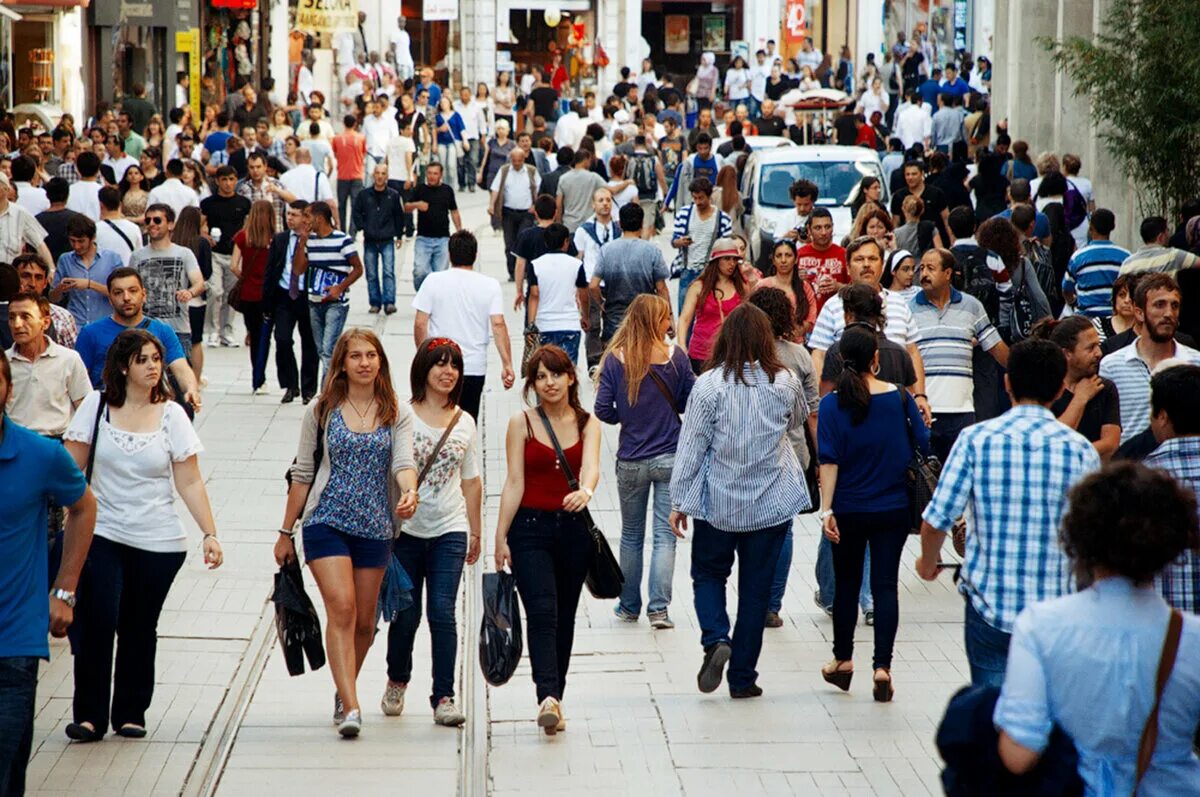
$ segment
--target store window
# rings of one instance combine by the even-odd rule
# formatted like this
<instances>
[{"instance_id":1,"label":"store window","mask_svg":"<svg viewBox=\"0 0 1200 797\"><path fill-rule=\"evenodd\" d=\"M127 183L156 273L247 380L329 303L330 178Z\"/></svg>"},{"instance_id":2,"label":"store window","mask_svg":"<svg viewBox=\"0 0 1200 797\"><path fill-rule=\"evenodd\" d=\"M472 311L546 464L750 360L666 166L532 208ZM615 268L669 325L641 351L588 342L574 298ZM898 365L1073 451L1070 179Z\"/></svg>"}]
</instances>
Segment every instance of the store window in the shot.
<instances>
[{"instance_id":1,"label":"store window","mask_svg":"<svg viewBox=\"0 0 1200 797\"><path fill-rule=\"evenodd\" d=\"M39 102L57 102L53 76L54 47L53 38L53 18L26 14L21 21L12 23L12 99L14 106L24 103Z\"/></svg>"},{"instance_id":2,"label":"store window","mask_svg":"<svg viewBox=\"0 0 1200 797\"><path fill-rule=\"evenodd\" d=\"M140 83L145 86L148 97L159 107L170 107L174 98L173 93L174 79L167 74L166 63L165 28L131 25L118 28L116 48L113 59L113 97L118 98L133 94L133 84ZM166 95L168 88L172 93L169 99Z\"/></svg>"}]
</instances>

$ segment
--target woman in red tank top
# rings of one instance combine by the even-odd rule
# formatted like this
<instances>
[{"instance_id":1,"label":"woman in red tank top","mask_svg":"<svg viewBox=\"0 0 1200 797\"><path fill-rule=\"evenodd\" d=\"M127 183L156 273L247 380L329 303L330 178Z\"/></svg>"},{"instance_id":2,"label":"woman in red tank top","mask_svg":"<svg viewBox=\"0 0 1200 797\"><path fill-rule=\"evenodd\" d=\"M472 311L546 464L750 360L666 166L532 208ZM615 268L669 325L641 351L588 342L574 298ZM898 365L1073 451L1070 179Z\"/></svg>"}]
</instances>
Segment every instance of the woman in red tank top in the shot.
<instances>
[{"instance_id":1,"label":"woman in red tank top","mask_svg":"<svg viewBox=\"0 0 1200 797\"><path fill-rule=\"evenodd\" d=\"M513 415L506 431L507 475L501 497L494 556L497 569L511 567L525 611L529 656L539 704L537 720L548 736L566 728L560 707L574 634L575 614L593 551L591 537L579 513L588 505L599 479L600 424L580 405L575 367L567 353L557 346L547 345L534 351L525 367L525 397L536 394L538 406ZM547 424L551 427L580 486L573 491L561 466Z\"/></svg>"}]
</instances>

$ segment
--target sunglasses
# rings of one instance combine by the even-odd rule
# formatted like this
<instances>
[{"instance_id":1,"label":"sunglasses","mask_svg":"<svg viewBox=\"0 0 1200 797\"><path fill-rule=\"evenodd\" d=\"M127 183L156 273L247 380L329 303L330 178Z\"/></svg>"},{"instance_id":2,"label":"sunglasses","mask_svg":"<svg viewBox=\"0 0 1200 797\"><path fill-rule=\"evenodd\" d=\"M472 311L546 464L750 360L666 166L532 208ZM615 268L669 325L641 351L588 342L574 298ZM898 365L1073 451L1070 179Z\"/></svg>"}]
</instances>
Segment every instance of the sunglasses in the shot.
<instances>
[{"instance_id":1,"label":"sunglasses","mask_svg":"<svg viewBox=\"0 0 1200 797\"><path fill-rule=\"evenodd\" d=\"M167 219L164 217L146 217L146 224L163 224L167 223Z\"/></svg>"}]
</instances>

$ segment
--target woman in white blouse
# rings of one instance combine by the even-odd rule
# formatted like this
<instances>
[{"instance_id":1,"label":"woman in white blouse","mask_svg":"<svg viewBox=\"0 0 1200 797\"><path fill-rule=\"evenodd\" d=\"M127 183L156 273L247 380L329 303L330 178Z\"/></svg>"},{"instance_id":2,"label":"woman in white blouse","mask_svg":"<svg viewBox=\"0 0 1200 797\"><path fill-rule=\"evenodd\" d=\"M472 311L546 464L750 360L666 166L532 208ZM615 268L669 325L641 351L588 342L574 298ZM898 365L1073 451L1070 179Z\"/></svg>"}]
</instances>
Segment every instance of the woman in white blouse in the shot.
<instances>
[{"instance_id":1,"label":"woman in white blouse","mask_svg":"<svg viewBox=\"0 0 1200 797\"><path fill-rule=\"evenodd\" d=\"M139 739L146 735L146 714L153 692L158 619L174 578L186 558L187 536L172 504L177 491L202 533L204 561L211 570L222 565L223 555L197 456L203 448L182 407L172 400L172 391L165 378L164 346L148 331L133 329L120 333L109 350L103 374L104 390L86 396L64 436L66 447L89 478L98 506L95 534L79 584L78 606L70 634L75 657L73 720L66 728L67 737L80 742L99 741L110 724L118 735ZM113 666L114 637L119 634L115 672Z\"/></svg>"},{"instance_id":2,"label":"woman in white blouse","mask_svg":"<svg viewBox=\"0 0 1200 797\"><path fill-rule=\"evenodd\" d=\"M750 95L750 86L751 76L745 60L739 55L734 58L732 63L726 74L724 82L724 94L726 99L732 103L742 102L748 99Z\"/></svg>"},{"instance_id":3,"label":"woman in white blouse","mask_svg":"<svg viewBox=\"0 0 1200 797\"><path fill-rule=\"evenodd\" d=\"M890 99L886 91L884 91L882 79L875 78L861 96L856 111L861 114L869 121L874 111L880 111L885 116L889 106Z\"/></svg>"}]
</instances>

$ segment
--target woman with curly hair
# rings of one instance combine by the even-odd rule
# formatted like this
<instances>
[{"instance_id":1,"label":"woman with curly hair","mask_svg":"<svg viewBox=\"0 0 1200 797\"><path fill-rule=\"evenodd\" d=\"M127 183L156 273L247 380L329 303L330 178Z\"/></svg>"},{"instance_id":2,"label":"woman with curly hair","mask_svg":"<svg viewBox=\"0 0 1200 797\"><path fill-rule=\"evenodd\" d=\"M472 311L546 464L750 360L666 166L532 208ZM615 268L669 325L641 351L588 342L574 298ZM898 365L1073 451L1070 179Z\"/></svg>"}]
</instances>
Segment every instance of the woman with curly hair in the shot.
<instances>
[{"instance_id":1,"label":"woman with curly hair","mask_svg":"<svg viewBox=\"0 0 1200 797\"><path fill-rule=\"evenodd\" d=\"M1076 593L1035 604L1021 612L1014 627L1004 684L994 714L1001 760L1010 771L1020 774L1035 768L1056 725L1072 738L1079 755L1078 770L1088 794L1200 794L1200 762L1192 749L1200 711L1200 616L1173 611L1154 586L1155 577L1182 553L1200 547L1195 497L1166 472L1131 462L1118 462L1084 478L1071 490L1069 507L1060 529L1060 543L1073 563L1077 582L1090 585ZM1143 729L1151 725L1158 730L1151 758L1143 768L1139 753ZM1165 665L1173 637L1178 648L1159 700L1156 687L1161 658Z\"/></svg>"},{"instance_id":2,"label":"woman with curly hair","mask_svg":"<svg viewBox=\"0 0 1200 797\"><path fill-rule=\"evenodd\" d=\"M1028 336L1036 322L1051 314L1050 303L1038 281L1032 265L1024 254L1019 231L1008 219L997 217L986 221L977 229L976 240L979 246L999 256L1004 269L997 271L990 257L988 263L996 283L999 300L999 322L996 326L1009 344L1014 343ZM1014 305L1014 295L1021 301Z\"/></svg>"}]
</instances>

